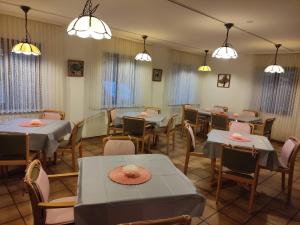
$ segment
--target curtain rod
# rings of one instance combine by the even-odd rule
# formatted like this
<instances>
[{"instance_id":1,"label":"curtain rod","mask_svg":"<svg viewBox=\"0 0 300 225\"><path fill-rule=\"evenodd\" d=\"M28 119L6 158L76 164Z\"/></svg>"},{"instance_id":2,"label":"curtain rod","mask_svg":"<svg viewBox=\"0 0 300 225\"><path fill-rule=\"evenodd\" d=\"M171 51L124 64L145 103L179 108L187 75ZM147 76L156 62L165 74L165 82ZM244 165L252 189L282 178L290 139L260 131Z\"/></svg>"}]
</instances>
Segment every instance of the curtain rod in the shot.
<instances>
[{"instance_id":1,"label":"curtain rod","mask_svg":"<svg viewBox=\"0 0 300 225\"><path fill-rule=\"evenodd\" d=\"M222 20L218 18L208 14L204 12L187 5L183 3L179 2L175 0L166 0L169 1L169 2L186 9L202 15L216 21L224 24L228 22ZM274 45L277 44L277 43L262 36L246 30L238 26L234 25L233 28L234 28L250 35L263 40ZM283 48L291 52L294 52L294 50L288 48L282 45L282 49Z\"/></svg>"}]
</instances>

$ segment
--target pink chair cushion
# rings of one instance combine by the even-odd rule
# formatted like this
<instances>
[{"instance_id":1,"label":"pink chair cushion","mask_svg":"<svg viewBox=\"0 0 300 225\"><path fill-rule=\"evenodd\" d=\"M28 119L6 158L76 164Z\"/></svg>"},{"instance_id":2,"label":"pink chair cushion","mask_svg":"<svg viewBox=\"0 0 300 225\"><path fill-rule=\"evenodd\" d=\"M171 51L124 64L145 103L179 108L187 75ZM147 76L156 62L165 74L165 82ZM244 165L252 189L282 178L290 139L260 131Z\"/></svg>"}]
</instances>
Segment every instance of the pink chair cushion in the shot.
<instances>
[{"instance_id":1,"label":"pink chair cushion","mask_svg":"<svg viewBox=\"0 0 300 225\"><path fill-rule=\"evenodd\" d=\"M35 183L37 186L42 197L42 201L43 201L47 202L49 198L49 189L50 189L48 176L47 175L45 171L44 171L42 167L40 169L39 175L36 180Z\"/></svg>"},{"instance_id":2,"label":"pink chair cushion","mask_svg":"<svg viewBox=\"0 0 300 225\"><path fill-rule=\"evenodd\" d=\"M245 111L244 111L240 113L241 116L250 117L256 117L255 112Z\"/></svg>"},{"instance_id":3,"label":"pink chair cushion","mask_svg":"<svg viewBox=\"0 0 300 225\"><path fill-rule=\"evenodd\" d=\"M61 115L59 113L51 112L46 112L43 114L43 118L47 119L60 120L61 120Z\"/></svg>"},{"instance_id":4,"label":"pink chair cushion","mask_svg":"<svg viewBox=\"0 0 300 225\"><path fill-rule=\"evenodd\" d=\"M73 223L74 221L74 208L72 207L68 208L64 208L52 209L47 209L46 212L46 219L45 223L48 224L64 224ZM49 202L71 202L76 201L76 196L71 196L73 197L68 197L57 199Z\"/></svg>"},{"instance_id":5,"label":"pink chair cushion","mask_svg":"<svg viewBox=\"0 0 300 225\"><path fill-rule=\"evenodd\" d=\"M184 109L192 109L194 107L191 105L186 105L185 104Z\"/></svg>"},{"instance_id":6,"label":"pink chair cushion","mask_svg":"<svg viewBox=\"0 0 300 225\"><path fill-rule=\"evenodd\" d=\"M195 141L194 133L192 128L190 127L192 126L188 126L188 128L191 138L191 140L192 144L194 150L196 146Z\"/></svg>"},{"instance_id":7,"label":"pink chair cushion","mask_svg":"<svg viewBox=\"0 0 300 225\"><path fill-rule=\"evenodd\" d=\"M152 116L153 115L158 115L158 111L154 109L146 109L145 111L148 115Z\"/></svg>"},{"instance_id":8,"label":"pink chair cushion","mask_svg":"<svg viewBox=\"0 0 300 225\"><path fill-rule=\"evenodd\" d=\"M247 123L236 122L232 122L229 128L230 133L231 132L238 133L250 134L251 132L251 128L249 124Z\"/></svg>"},{"instance_id":9,"label":"pink chair cushion","mask_svg":"<svg viewBox=\"0 0 300 225\"><path fill-rule=\"evenodd\" d=\"M283 167L287 168L288 166L289 160L292 153L294 149L295 145L295 144L292 140L288 139L283 146L282 149L279 159L280 162Z\"/></svg>"},{"instance_id":10,"label":"pink chair cushion","mask_svg":"<svg viewBox=\"0 0 300 225\"><path fill-rule=\"evenodd\" d=\"M111 110L111 113L110 111L112 122L114 122L115 121L117 113L117 111L118 110L115 109Z\"/></svg>"},{"instance_id":11,"label":"pink chair cushion","mask_svg":"<svg viewBox=\"0 0 300 225\"><path fill-rule=\"evenodd\" d=\"M104 147L104 151L103 155L130 155L135 154L135 147L132 141L128 140L111 140L107 141Z\"/></svg>"}]
</instances>

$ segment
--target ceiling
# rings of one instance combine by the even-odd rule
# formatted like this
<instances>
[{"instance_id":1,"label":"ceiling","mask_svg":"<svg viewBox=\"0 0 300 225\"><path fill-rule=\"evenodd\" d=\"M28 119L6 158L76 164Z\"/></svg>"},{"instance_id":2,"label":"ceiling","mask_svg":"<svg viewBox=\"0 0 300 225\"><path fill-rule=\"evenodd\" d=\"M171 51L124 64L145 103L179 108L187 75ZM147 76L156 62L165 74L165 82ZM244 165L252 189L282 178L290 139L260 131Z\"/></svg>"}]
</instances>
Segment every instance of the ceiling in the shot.
<instances>
[{"instance_id":1,"label":"ceiling","mask_svg":"<svg viewBox=\"0 0 300 225\"><path fill-rule=\"evenodd\" d=\"M100 5L96 13L97 16L107 23L112 30L113 36L137 40L141 40L140 35L145 34L149 36L149 42L153 44L161 44L176 49L196 53L202 52L206 49L213 50L221 45L225 38L225 28L221 22L212 19L195 11L200 11L226 22L232 22L237 26L247 31L263 37L276 43L282 43L284 47L280 49L280 52L300 52L300 0L253 0L249 1L233 0L225 0L221 1L211 0L173 0L179 3L191 8L195 10L188 9L172 2L167 0L99 0ZM34 8L29 14L30 19L67 26L69 22L80 14L86 1L84 0L0 0L0 13L18 16L23 16L22 11L16 6L24 4ZM238 52L247 53L270 53L275 51L275 47L270 43L240 30L232 27L229 39L231 43ZM95 5L99 1L93 0Z\"/></svg>"}]
</instances>

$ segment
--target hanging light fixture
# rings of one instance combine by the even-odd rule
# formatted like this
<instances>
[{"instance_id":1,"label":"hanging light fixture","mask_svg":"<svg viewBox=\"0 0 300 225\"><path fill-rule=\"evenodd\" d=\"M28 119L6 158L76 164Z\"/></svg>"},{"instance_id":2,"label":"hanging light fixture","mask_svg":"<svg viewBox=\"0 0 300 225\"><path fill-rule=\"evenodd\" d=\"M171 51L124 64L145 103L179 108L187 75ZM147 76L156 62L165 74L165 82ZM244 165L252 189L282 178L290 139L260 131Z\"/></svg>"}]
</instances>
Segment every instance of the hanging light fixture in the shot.
<instances>
[{"instance_id":1,"label":"hanging light fixture","mask_svg":"<svg viewBox=\"0 0 300 225\"><path fill-rule=\"evenodd\" d=\"M281 46L281 44L275 44L276 50L275 59L275 63L272 65L267 66L264 71L267 73L284 73L284 70L282 66L278 65L277 66L277 61L278 51Z\"/></svg>"},{"instance_id":2,"label":"hanging light fixture","mask_svg":"<svg viewBox=\"0 0 300 225\"><path fill-rule=\"evenodd\" d=\"M26 6L20 6L20 8L24 11L25 15L25 38L24 42L21 42L17 44L12 48L12 52L18 54L32 55L37 56L41 55L39 48L34 45L30 43L30 35L27 28L27 14L30 9L30 7Z\"/></svg>"},{"instance_id":3,"label":"hanging light fixture","mask_svg":"<svg viewBox=\"0 0 300 225\"><path fill-rule=\"evenodd\" d=\"M209 50L205 50L205 56L203 65L198 68L198 71L208 72L212 70L211 69L210 66L206 65L207 55Z\"/></svg>"},{"instance_id":4,"label":"hanging light fixture","mask_svg":"<svg viewBox=\"0 0 300 225\"><path fill-rule=\"evenodd\" d=\"M144 43L144 48L143 52L137 54L135 58L135 60L144 61L150 61L152 60L151 57L147 51L145 47L145 42L148 36L144 35L142 36Z\"/></svg>"},{"instance_id":5,"label":"hanging light fixture","mask_svg":"<svg viewBox=\"0 0 300 225\"><path fill-rule=\"evenodd\" d=\"M91 38L99 40L104 39L111 39L112 35L110 29L105 22L101 20L94 16L93 15L97 9L99 5L98 3L94 8L93 8L91 0L87 0L83 10L81 14L70 23L67 29L68 34L71 35L75 35L81 38Z\"/></svg>"},{"instance_id":6,"label":"hanging light fixture","mask_svg":"<svg viewBox=\"0 0 300 225\"><path fill-rule=\"evenodd\" d=\"M213 52L212 57L216 58L227 59L235 59L239 56L238 55L236 51L232 46L232 45L228 43L228 37L230 28L233 27L234 24L232 23L226 23L225 26L227 30L226 38L222 46L218 48Z\"/></svg>"}]
</instances>

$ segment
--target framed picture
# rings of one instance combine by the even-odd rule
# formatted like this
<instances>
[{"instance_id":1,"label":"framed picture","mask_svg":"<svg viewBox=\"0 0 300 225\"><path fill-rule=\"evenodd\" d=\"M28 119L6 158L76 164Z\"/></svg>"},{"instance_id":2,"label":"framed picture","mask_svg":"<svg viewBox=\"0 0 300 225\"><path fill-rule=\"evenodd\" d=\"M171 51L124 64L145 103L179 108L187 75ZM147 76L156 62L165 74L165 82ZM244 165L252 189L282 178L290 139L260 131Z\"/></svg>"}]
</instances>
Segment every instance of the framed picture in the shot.
<instances>
[{"instance_id":1,"label":"framed picture","mask_svg":"<svg viewBox=\"0 0 300 225\"><path fill-rule=\"evenodd\" d=\"M225 88L229 88L230 86L231 74L218 74L217 87Z\"/></svg>"},{"instance_id":2,"label":"framed picture","mask_svg":"<svg viewBox=\"0 0 300 225\"><path fill-rule=\"evenodd\" d=\"M84 61L78 60L68 60L68 76L75 77L83 77L84 73Z\"/></svg>"},{"instance_id":3,"label":"framed picture","mask_svg":"<svg viewBox=\"0 0 300 225\"><path fill-rule=\"evenodd\" d=\"M156 81L160 82L162 79L162 69L153 69L152 80L152 81Z\"/></svg>"}]
</instances>

